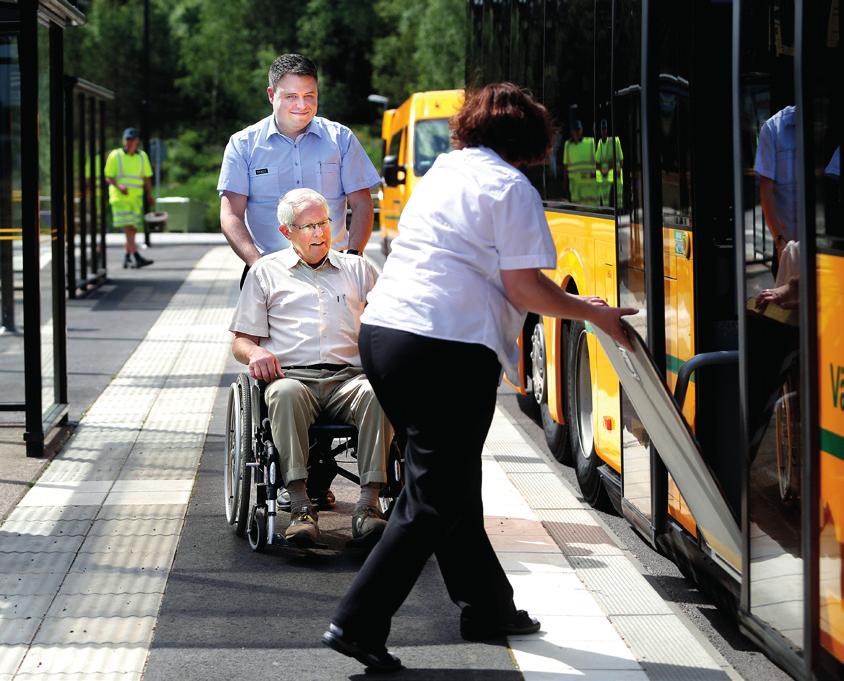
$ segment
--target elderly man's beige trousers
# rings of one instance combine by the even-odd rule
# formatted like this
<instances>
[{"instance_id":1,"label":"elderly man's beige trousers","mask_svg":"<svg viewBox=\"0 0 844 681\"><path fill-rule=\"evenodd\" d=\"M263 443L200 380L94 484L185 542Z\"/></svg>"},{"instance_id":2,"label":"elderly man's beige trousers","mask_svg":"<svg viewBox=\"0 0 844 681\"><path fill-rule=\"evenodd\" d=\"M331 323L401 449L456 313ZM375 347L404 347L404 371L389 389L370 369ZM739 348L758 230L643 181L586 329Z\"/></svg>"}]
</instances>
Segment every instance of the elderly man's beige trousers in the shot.
<instances>
[{"instance_id":1,"label":"elderly man's beige trousers","mask_svg":"<svg viewBox=\"0 0 844 681\"><path fill-rule=\"evenodd\" d=\"M358 430L357 462L361 485L386 482L386 466L393 430L382 410L369 383L360 367L349 367L336 371L313 369L285 369L285 378L275 380L267 387L265 394L274 442L279 453L282 474L285 484L307 478L308 446L308 430L319 415L332 421L354 424Z\"/></svg>"}]
</instances>

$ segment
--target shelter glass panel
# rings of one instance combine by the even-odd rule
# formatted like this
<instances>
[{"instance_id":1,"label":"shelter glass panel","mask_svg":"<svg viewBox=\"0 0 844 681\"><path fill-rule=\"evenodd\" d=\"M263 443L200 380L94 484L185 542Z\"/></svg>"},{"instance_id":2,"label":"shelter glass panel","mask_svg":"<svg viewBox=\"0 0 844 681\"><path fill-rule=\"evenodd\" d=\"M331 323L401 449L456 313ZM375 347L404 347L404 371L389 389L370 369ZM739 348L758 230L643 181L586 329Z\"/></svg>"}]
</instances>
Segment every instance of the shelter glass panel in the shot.
<instances>
[{"instance_id":1,"label":"shelter glass panel","mask_svg":"<svg viewBox=\"0 0 844 681\"><path fill-rule=\"evenodd\" d=\"M22 244L20 116L20 74L17 36L9 33L0 33L0 165L4 170L0 175L0 371L3 387L3 403L23 405L25 399L23 361L24 353L22 287Z\"/></svg>"},{"instance_id":2,"label":"shelter glass panel","mask_svg":"<svg viewBox=\"0 0 844 681\"><path fill-rule=\"evenodd\" d=\"M57 237L53 225L53 208L51 204L51 162L50 95L51 89L50 66L50 40L48 27L38 24L38 60L39 72L38 95L39 119L38 123L39 179L39 251L40 307L42 382L42 412L46 414L55 405L54 339L53 308L53 242Z\"/></svg>"}]
</instances>

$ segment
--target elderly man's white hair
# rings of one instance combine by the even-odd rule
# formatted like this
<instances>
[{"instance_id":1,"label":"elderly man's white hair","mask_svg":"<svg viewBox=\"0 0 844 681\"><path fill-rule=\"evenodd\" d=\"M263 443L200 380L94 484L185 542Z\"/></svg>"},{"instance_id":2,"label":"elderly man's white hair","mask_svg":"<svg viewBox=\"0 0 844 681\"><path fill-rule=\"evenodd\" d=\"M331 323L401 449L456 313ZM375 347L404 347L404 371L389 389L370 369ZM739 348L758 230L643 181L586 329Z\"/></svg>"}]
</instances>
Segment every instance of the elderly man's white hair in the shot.
<instances>
[{"instance_id":1,"label":"elderly man's white hair","mask_svg":"<svg viewBox=\"0 0 844 681\"><path fill-rule=\"evenodd\" d=\"M325 198L320 193L308 188L300 188L291 190L284 195L279 201L277 208L277 217L279 225L290 226L294 224L299 213L307 207L314 205L318 205L324 207L327 214L329 210L328 204Z\"/></svg>"}]
</instances>

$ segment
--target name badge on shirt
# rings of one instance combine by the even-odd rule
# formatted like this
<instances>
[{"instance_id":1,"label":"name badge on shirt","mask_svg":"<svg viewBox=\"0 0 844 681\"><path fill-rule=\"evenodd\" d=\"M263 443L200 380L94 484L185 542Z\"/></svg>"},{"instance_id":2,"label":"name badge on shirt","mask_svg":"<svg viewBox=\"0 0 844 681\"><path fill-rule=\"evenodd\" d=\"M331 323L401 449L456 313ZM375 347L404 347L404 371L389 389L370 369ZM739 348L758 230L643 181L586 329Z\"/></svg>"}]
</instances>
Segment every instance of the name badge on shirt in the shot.
<instances>
[{"instance_id":1,"label":"name badge on shirt","mask_svg":"<svg viewBox=\"0 0 844 681\"><path fill-rule=\"evenodd\" d=\"M268 174L269 170L268 168L263 168L259 169L256 169L255 174L257 175L261 175Z\"/></svg>"}]
</instances>

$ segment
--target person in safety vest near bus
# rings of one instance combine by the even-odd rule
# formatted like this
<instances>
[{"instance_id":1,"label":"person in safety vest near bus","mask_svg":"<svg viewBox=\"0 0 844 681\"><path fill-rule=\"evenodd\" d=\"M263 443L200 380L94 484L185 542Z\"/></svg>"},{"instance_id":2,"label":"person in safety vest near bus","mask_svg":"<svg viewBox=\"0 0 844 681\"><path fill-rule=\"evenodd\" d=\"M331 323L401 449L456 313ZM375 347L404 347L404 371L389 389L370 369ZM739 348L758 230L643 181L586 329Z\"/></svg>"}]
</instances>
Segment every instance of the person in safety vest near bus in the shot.
<instances>
[{"instance_id":1,"label":"person in safety vest near bus","mask_svg":"<svg viewBox=\"0 0 844 681\"><path fill-rule=\"evenodd\" d=\"M139 149L140 140L136 128L128 127L123 132L123 146L110 152L105 163L105 179L109 186L109 200L112 212L113 224L116 229L123 229L126 237L124 268L140 268L153 264L153 261L145 258L138 253L135 238L138 229L143 223L143 197L145 192L150 205L154 204L151 179L153 173L149 159L145 152Z\"/></svg>"},{"instance_id":2,"label":"person in safety vest near bus","mask_svg":"<svg viewBox=\"0 0 844 681\"><path fill-rule=\"evenodd\" d=\"M583 137L583 127L580 120L575 120L572 126L571 138L565 142L564 148L563 163L568 184L570 202L577 204L592 204L597 203L596 165L594 137Z\"/></svg>"},{"instance_id":3,"label":"person in safety vest near bus","mask_svg":"<svg viewBox=\"0 0 844 681\"><path fill-rule=\"evenodd\" d=\"M618 182L616 203L618 208L623 208L623 175L621 171L623 159L623 154L620 141L617 136L608 136L608 125L606 119L601 119L601 137L597 143L596 154L596 162L598 170L596 177L600 206L614 206L613 198L614 180L618 170Z\"/></svg>"}]
</instances>

